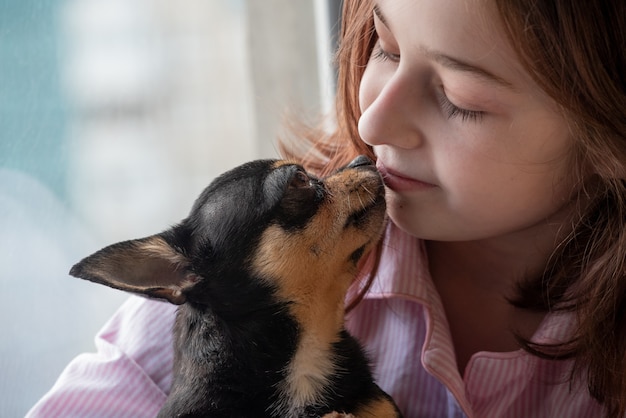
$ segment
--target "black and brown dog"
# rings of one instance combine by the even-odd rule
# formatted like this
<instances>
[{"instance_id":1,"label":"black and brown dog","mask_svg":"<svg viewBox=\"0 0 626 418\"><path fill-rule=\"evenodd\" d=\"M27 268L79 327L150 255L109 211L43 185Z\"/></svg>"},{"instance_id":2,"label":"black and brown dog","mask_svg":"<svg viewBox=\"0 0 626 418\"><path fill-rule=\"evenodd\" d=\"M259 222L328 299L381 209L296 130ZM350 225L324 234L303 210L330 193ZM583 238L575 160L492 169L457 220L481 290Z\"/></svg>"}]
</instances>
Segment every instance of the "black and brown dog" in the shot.
<instances>
[{"instance_id":1,"label":"black and brown dog","mask_svg":"<svg viewBox=\"0 0 626 418\"><path fill-rule=\"evenodd\" d=\"M197 199L189 216L178 225L158 235L111 245L82 260L71 269L71 275L117 288L167 300L179 306L174 331L174 376L171 391L159 417L319 417L324 416L399 417L400 413L390 397L374 383L367 360L359 343L344 330L344 297L356 274L357 262L375 245L382 233L385 215L384 187L379 174L368 158L360 157L323 180L310 175L299 165L281 160L259 160L242 165L218 177Z\"/></svg>"}]
</instances>

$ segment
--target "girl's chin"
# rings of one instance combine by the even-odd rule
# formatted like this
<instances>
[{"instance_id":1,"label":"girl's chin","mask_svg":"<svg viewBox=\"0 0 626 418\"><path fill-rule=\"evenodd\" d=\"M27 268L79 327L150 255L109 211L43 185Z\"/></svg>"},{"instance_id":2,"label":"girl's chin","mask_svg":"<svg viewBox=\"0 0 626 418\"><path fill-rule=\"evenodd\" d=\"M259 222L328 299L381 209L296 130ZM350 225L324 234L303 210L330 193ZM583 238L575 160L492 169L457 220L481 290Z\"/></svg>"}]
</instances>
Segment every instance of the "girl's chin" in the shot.
<instances>
[{"instance_id":1,"label":"girl's chin","mask_svg":"<svg viewBox=\"0 0 626 418\"><path fill-rule=\"evenodd\" d=\"M424 212L423 208L417 208L406 201L389 196L387 203L387 214L390 221L397 227L404 232L416 238L424 240L447 241L454 241L459 239L460 235L458 229L442 228L440 222L442 220L433 218L428 212Z\"/></svg>"},{"instance_id":2,"label":"girl's chin","mask_svg":"<svg viewBox=\"0 0 626 418\"><path fill-rule=\"evenodd\" d=\"M401 204L396 205L394 202L388 202L387 207L387 213L391 222L401 230L412 236L419 238L423 238L426 231L423 230L423 226L418 225L418 223L414 213Z\"/></svg>"}]
</instances>

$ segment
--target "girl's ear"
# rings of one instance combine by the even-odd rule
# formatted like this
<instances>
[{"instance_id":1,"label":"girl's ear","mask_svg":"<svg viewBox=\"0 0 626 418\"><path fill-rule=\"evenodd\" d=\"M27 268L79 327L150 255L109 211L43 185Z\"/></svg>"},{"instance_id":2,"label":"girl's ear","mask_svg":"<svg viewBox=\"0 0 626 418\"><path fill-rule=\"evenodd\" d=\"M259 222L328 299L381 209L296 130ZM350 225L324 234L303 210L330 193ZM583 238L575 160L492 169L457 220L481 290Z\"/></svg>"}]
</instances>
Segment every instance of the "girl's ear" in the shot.
<instances>
[{"instance_id":1,"label":"girl's ear","mask_svg":"<svg viewBox=\"0 0 626 418\"><path fill-rule=\"evenodd\" d=\"M165 299L174 304L180 305L186 302L185 291L192 287L199 281L200 277L189 271L189 260L181 253L174 248L160 234L145 238L121 242L104 248L80 261L70 269L70 275L119 289L158 298Z\"/></svg>"}]
</instances>

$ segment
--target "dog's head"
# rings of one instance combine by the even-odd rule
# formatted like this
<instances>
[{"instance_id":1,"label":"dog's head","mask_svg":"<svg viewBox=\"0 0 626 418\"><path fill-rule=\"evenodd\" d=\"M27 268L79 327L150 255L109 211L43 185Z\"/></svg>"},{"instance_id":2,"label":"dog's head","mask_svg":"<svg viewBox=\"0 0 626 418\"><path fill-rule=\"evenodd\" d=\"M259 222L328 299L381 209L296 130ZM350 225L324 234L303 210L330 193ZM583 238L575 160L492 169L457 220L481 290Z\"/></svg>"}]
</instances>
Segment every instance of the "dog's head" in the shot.
<instances>
[{"instance_id":1,"label":"dog's head","mask_svg":"<svg viewBox=\"0 0 626 418\"><path fill-rule=\"evenodd\" d=\"M71 269L71 275L117 288L167 300L175 304L191 303L197 306L224 306L240 305L238 309L253 308L255 288L269 289L282 302L304 306L322 297L342 304L345 292L355 274L357 263L374 245L382 234L385 213L384 188L379 174L367 158L361 157L323 180L309 174L299 165L281 160L258 160L240 166L220 176L204 190L195 203L189 216L176 226L157 235L111 245L82 260Z\"/></svg>"}]
</instances>

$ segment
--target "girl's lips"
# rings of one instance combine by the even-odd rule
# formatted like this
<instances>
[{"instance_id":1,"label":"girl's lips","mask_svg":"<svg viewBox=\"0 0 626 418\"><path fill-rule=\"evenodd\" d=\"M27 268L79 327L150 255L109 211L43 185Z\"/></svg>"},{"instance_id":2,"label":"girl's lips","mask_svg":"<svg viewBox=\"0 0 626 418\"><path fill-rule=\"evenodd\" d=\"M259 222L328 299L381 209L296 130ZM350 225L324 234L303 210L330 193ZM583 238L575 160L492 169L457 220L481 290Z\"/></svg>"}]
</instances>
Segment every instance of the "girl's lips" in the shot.
<instances>
[{"instance_id":1,"label":"girl's lips","mask_svg":"<svg viewBox=\"0 0 626 418\"><path fill-rule=\"evenodd\" d=\"M384 166L384 165L378 158L376 165L383 178L385 185L390 189L394 191L414 191L431 189L435 187L435 185L412 178L406 176Z\"/></svg>"}]
</instances>

